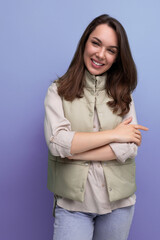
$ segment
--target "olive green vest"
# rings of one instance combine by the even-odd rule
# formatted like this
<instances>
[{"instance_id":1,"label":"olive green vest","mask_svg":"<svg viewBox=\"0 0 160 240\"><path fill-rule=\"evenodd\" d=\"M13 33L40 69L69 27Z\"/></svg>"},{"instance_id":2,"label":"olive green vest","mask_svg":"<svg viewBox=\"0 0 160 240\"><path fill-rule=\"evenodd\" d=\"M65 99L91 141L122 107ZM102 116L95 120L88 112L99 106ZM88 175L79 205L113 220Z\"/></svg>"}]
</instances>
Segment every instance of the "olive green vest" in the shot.
<instances>
[{"instance_id":1,"label":"olive green vest","mask_svg":"<svg viewBox=\"0 0 160 240\"><path fill-rule=\"evenodd\" d=\"M96 76L91 75L87 70L85 73L86 80L84 90L84 94L83 98L73 100L72 102L62 99L64 112L65 117L70 121L72 131L87 132L93 132L93 127L94 109L96 108L100 125L100 131L111 129L115 128L122 120L122 118L113 113L106 103L109 99L106 93L105 89L106 75L100 76ZM87 178L88 171L90 163L89 161L83 161L71 160L51 155L49 152L48 167L48 188L56 195L66 198L83 202L84 198L85 187ZM116 160L108 161L101 161L104 172L110 201L114 201L122 199L130 196L136 191L135 176L135 159L128 159L124 164L120 163Z\"/></svg>"}]
</instances>

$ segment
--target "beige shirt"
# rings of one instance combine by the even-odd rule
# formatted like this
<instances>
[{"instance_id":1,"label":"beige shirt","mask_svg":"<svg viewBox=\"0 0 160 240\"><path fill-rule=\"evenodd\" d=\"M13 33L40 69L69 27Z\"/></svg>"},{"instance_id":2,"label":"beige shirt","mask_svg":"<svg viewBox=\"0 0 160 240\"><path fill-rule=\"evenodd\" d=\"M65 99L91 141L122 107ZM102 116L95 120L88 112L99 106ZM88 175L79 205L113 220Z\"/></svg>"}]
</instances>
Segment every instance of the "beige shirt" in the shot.
<instances>
[{"instance_id":1,"label":"beige shirt","mask_svg":"<svg viewBox=\"0 0 160 240\"><path fill-rule=\"evenodd\" d=\"M62 198L58 198L57 204L62 207L68 210L75 211L88 212L102 214L109 213L114 209L129 206L135 204L136 199L135 194L129 198L110 203L109 199L103 169L100 162L91 162L91 164L88 172L88 176L86 184L84 200L82 203L80 202ZM46 112L44 125L46 142L51 153L56 156L66 157L71 155L70 153L71 143L75 132L71 131L71 127L70 123L64 116L63 108L61 99L57 92L57 87L54 82L49 89L47 95L47 100L52 102L50 111ZM114 152L117 158L117 161L123 162L127 159L131 157L135 157L137 153L137 146L133 143L111 143L110 146ZM132 123L137 123L134 105L132 100L129 113L125 115L124 120L130 116L133 118ZM97 114L95 108L95 112L93 126L93 131L99 131L99 123Z\"/></svg>"}]
</instances>

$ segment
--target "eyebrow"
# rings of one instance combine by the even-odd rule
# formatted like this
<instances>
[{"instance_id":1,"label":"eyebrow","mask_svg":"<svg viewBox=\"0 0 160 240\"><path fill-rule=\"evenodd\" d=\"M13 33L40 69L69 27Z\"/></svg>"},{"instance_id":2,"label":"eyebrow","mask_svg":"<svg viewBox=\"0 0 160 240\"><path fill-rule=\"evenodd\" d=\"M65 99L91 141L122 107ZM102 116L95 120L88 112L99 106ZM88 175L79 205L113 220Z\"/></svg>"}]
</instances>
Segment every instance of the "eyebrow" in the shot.
<instances>
[{"instance_id":1,"label":"eyebrow","mask_svg":"<svg viewBox=\"0 0 160 240\"><path fill-rule=\"evenodd\" d=\"M92 37L95 39L100 43L102 44L102 42L99 38L95 37ZM109 46L110 48L114 48L118 49L118 46Z\"/></svg>"}]
</instances>

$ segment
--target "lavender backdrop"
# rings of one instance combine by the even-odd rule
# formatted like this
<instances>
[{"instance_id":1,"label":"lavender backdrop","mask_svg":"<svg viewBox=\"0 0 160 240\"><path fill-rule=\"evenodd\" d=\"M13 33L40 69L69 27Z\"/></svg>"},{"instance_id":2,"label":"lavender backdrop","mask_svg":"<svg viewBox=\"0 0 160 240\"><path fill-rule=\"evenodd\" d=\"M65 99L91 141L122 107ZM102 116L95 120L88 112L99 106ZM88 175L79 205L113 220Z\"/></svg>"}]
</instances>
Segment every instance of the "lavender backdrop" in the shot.
<instances>
[{"instance_id":1,"label":"lavender backdrop","mask_svg":"<svg viewBox=\"0 0 160 240\"><path fill-rule=\"evenodd\" d=\"M159 92L160 84L159 58L160 54L160 39L159 24L160 20L159 9L160 5L159 1L136 0L132 1L124 0L91 0L85 1L63 0L25 0L6 0L0 2L0 119L0 204L0 240L51 240L53 228L52 207L53 196L47 189L47 148L44 140L43 127L44 111L43 102L48 87L55 78L65 72L73 55L78 41L84 29L93 18L103 13L108 13L120 20L126 29L135 61L137 65L139 76L139 83L134 95L135 103L139 122L149 127L150 131L143 134L143 142L139 150L139 154L137 158L137 181L138 185L136 211L130 235L129 240L142 240L159 239L160 230L159 226L160 218L160 191L159 187L160 177L160 164L158 151L159 147L159 121L160 117L159 108L160 96Z\"/></svg>"}]
</instances>

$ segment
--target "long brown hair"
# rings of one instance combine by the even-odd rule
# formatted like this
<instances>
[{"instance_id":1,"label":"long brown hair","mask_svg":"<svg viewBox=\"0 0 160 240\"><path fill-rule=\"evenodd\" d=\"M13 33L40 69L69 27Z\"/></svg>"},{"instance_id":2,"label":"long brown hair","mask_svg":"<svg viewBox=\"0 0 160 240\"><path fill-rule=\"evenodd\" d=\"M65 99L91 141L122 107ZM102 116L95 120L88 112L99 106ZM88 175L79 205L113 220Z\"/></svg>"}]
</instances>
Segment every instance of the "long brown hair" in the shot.
<instances>
[{"instance_id":1,"label":"long brown hair","mask_svg":"<svg viewBox=\"0 0 160 240\"><path fill-rule=\"evenodd\" d=\"M103 14L94 19L88 26L84 32L80 40L76 50L75 54L67 71L63 76L59 78L58 90L58 94L66 99L66 100L71 101L75 99L83 96L84 78L85 66L83 56L86 43L90 35L98 25L102 24L106 24L110 27L116 32L118 40L118 45L119 49L117 58L115 62L107 72L106 91L108 95L113 99L107 103L110 106L114 113L118 113L118 115L123 116L128 113L130 108L131 98L131 94L136 87L137 83L137 73L136 68L130 49L127 36L125 31L122 25L115 19L109 16L110 15Z\"/></svg>"}]
</instances>

